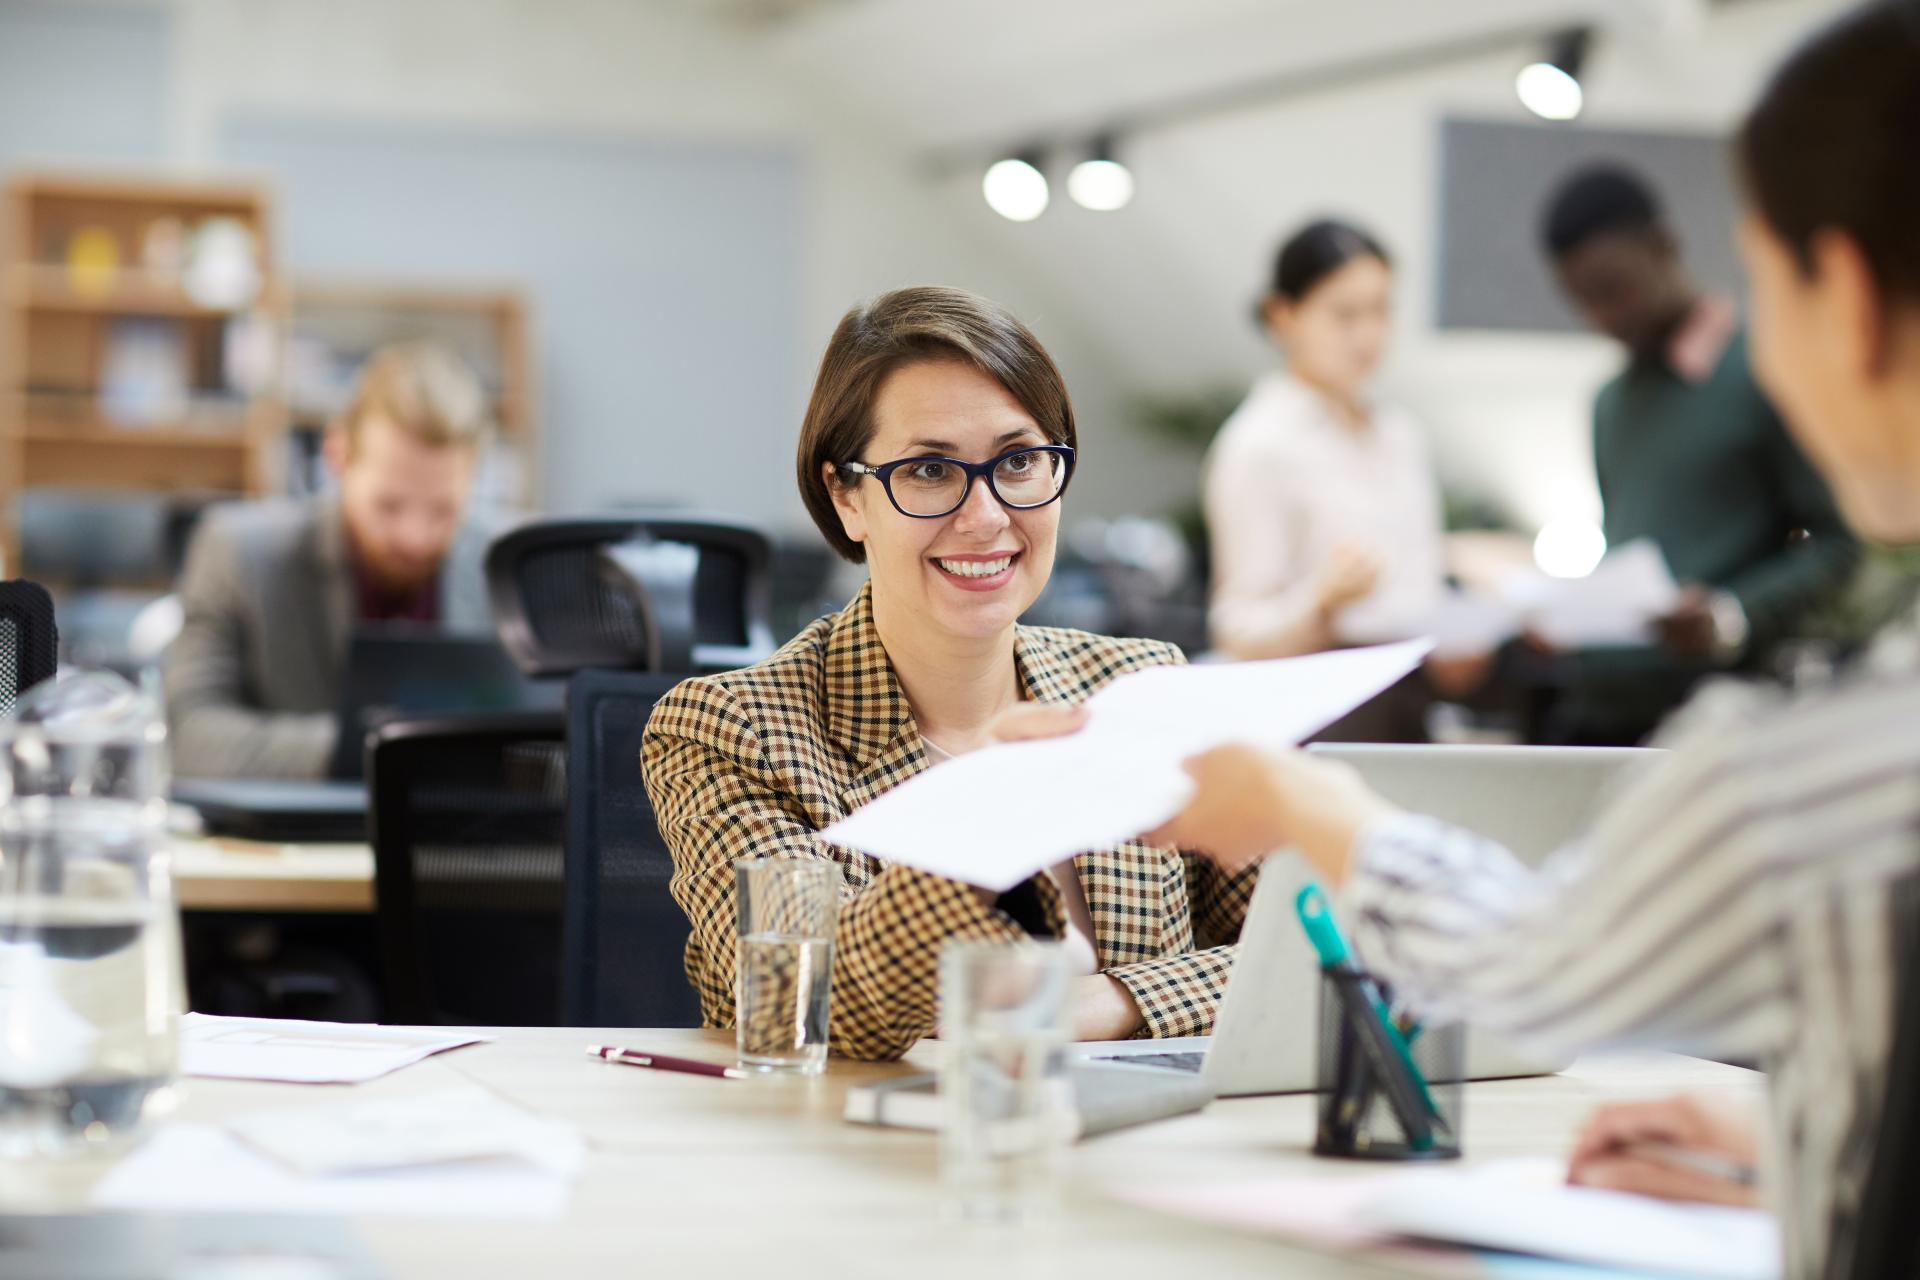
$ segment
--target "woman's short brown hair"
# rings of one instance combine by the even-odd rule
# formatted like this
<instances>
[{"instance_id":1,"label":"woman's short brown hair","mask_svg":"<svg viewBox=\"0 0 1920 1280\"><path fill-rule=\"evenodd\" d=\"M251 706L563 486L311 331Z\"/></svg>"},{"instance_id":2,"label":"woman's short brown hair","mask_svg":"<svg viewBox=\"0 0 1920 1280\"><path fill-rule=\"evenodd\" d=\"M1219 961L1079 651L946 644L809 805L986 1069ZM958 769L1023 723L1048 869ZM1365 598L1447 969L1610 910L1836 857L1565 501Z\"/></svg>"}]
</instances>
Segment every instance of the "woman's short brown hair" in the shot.
<instances>
[{"instance_id":1,"label":"woman's short brown hair","mask_svg":"<svg viewBox=\"0 0 1920 1280\"><path fill-rule=\"evenodd\" d=\"M962 360L997 380L1031 416L1049 442L1077 446L1077 434L1069 395L1056 365L1036 337L1003 306L960 289L926 286L887 292L854 307L841 320L827 345L804 419L797 451L797 477L801 495L814 521L835 551L854 564L865 561L865 548L847 537L834 507L822 464L840 465L857 460L874 435L873 405L885 377L902 365L928 360Z\"/></svg>"}]
</instances>

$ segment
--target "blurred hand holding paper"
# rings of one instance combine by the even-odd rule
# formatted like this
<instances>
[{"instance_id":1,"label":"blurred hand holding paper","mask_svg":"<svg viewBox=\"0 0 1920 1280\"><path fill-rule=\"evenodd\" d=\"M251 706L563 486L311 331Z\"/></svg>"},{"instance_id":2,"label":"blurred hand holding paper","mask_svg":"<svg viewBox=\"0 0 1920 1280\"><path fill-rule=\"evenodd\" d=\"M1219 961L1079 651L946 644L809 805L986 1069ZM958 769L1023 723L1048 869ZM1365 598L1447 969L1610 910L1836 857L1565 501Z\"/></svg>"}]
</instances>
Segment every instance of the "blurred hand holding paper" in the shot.
<instances>
[{"instance_id":1,"label":"blurred hand holding paper","mask_svg":"<svg viewBox=\"0 0 1920 1280\"><path fill-rule=\"evenodd\" d=\"M1001 892L1055 862L1085 850L1124 841L1173 817L1191 792L1181 761L1215 746L1236 742L1277 747L1293 745L1397 682L1416 667L1432 646L1425 640L1261 662L1158 667L1119 678L1088 701L1089 722L1081 732L1063 738L990 747L927 770L819 833L821 840Z\"/></svg>"},{"instance_id":2,"label":"blurred hand holding paper","mask_svg":"<svg viewBox=\"0 0 1920 1280\"><path fill-rule=\"evenodd\" d=\"M1539 578L1515 589L1508 597L1526 616L1532 630L1558 649L1638 646L1654 642L1652 622L1678 606L1682 592L1657 545L1648 539L1638 539L1615 548L1584 578L1562 580Z\"/></svg>"},{"instance_id":3,"label":"blurred hand holding paper","mask_svg":"<svg viewBox=\"0 0 1920 1280\"><path fill-rule=\"evenodd\" d=\"M1507 574L1492 595L1448 588L1427 609L1416 614L1389 615L1364 604L1344 612L1339 623L1342 636L1351 642L1374 643L1423 634L1432 640L1436 657L1447 658L1489 653L1529 629L1556 648L1565 650L1646 645L1654 642L1653 621L1677 608L1682 592L1656 543L1642 538L1615 547L1586 577L1558 579L1533 570Z\"/></svg>"}]
</instances>

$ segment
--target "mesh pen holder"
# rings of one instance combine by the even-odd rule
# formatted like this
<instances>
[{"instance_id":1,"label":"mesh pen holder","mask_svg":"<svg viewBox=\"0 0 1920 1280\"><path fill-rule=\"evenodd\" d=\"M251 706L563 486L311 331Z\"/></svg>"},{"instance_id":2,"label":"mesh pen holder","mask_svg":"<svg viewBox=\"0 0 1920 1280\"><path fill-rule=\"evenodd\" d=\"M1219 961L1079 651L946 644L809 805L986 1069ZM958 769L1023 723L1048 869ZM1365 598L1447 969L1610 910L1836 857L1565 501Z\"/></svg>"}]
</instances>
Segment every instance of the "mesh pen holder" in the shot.
<instances>
[{"instance_id":1,"label":"mesh pen holder","mask_svg":"<svg viewBox=\"0 0 1920 1280\"><path fill-rule=\"evenodd\" d=\"M1456 1159L1461 1153L1460 1127L1465 1056L1465 1028L1461 1024L1427 1027L1394 1023L1418 1077L1406 1070L1406 1063L1380 1021L1380 1009L1390 1007L1390 994L1382 983L1357 970L1322 969L1316 1084L1318 1118L1314 1154L1344 1158L1382 1160ZM1383 1079L1382 1065L1391 1079Z\"/></svg>"}]
</instances>

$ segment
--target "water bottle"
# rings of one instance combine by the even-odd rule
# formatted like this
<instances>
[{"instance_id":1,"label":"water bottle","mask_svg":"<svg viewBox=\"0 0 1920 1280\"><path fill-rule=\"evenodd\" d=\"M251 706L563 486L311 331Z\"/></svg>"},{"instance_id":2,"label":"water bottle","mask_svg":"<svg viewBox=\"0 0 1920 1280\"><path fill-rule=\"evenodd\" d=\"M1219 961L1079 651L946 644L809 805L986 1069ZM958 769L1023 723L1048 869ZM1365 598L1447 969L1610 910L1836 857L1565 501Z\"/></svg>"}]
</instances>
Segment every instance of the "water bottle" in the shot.
<instances>
[{"instance_id":1,"label":"water bottle","mask_svg":"<svg viewBox=\"0 0 1920 1280\"><path fill-rule=\"evenodd\" d=\"M171 1102L176 1077L179 1017L184 1005L179 919L164 840L169 769L164 722L154 696L109 673L85 673L41 684L22 699L14 718L0 723L0 1158L66 1155L118 1146Z\"/></svg>"}]
</instances>

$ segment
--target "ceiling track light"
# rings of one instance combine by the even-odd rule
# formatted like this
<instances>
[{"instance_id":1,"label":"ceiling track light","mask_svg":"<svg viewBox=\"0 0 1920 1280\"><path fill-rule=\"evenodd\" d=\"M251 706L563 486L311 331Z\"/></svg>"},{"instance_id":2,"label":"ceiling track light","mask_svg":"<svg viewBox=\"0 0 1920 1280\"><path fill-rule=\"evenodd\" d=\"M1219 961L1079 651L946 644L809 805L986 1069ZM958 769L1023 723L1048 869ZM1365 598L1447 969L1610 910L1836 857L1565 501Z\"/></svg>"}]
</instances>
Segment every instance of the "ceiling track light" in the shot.
<instances>
[{"instance_id":1,"label":"ceiling track light","mask_svg":"<svg viewBox=\"0 0 1920 1280\"><path fill-rule=\"evenodd\" d=\"M1009 221L1030 222L1044 213L1050 201L1050 189L1043 167L1043 156L1037 149L1031 149L999 160L987 168L982 180L982 193L989 207Z\"/></svg>"},{"instance_id":2,"label":"ceiling track light","mask_svg":"<svg viewBox=\"0 0 1920 1280\"><path fill-rule=\"evenodd\" d=\"M1135 184L1132 172L1116 158L1115 138L1110 133L1093 139L1086 156L1070 172L1067 184L1069 195L1080 207L1099 212L1112 212L1125 207L1133 199Z\"/></svg>"},{"instance_id":3,"label":"ceiling track light","mask_svg":"<svg viewBox=\"0 0 1920 1280\"><path fill-rule=\"evenodd\" d=\"M1565 121L1579 117L1584 106L1584 93L1581 77L1593 37L1592 27L1576 27L1557 33L1550 42L1544 59L1529 64L1518 73L1515 84L1516 93L1527 109L1543 119Z\"/></svg>"}]
</instances>

